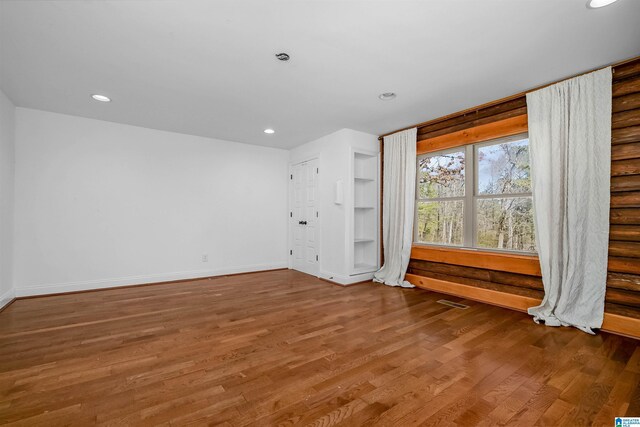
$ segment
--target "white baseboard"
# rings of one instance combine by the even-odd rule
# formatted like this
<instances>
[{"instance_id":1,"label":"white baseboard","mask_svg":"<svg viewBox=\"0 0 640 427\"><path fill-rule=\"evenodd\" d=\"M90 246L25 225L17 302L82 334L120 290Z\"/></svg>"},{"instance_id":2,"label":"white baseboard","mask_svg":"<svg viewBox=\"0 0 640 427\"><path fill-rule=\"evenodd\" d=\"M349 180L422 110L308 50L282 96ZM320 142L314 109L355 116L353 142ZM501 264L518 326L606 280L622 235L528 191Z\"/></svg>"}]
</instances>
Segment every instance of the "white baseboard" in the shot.
<instances>
[{"instance_id":1,"label":"white baseboard","mask_svg":"<svg viewBox=\"0 0 640 427\"><path fill-rule=\"evenodd\" d=\"M4 294L0 295L0 309L4 308L7 305L16 297L15 289L11 287L11 289L4 293Z\"/></svg>"},{"instance_id":2,"label":"white baseboard","mask_svg":"<svg viewBox=\"0 0 640 427\"><path fill-rule=\"evenodd\" d=\"M373 279L374 273L367 273L350 276L339 275L327 272L320 272L319 278L327 280L340 285L346 286L361 282L368 281Z\"/></svg>"},{"instance_id":3,"label":"white baseboard","mask_svg":"<svg viewBox=\"0 0 640 427\"><path fill-rule=\"evenodd\" d=\"M212 270L198 270L126 277L94 280L63 283L56 283L22 286L15 287L15 296L19 297L40 295L110 288L123 286L165 282L179 280L184 280L233 274L254 272L284 268L287 268L287 262L280 263L258 264L241 266Z\"/></svg>"}]
</instances>

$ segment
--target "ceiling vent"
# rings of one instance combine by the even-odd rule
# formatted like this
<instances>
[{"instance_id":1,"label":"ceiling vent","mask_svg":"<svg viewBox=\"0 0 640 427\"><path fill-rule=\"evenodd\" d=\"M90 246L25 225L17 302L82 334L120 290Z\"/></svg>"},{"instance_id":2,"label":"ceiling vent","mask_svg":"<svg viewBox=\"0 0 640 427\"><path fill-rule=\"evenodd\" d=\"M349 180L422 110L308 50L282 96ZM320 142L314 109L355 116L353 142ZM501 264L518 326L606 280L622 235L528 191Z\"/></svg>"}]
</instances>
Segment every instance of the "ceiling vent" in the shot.
<instances>
[{"instance_id":1,"label":"ceiling vent","mask_svg":"<svg viewBox=\"0 0 640 427\"><path fill-rule=\"evenodd\" d=\"M396 94L392 92L386 92L381 94L377 97L381 100L385 101L392 100L396 98Z\"/></svg>"}]
</instances>

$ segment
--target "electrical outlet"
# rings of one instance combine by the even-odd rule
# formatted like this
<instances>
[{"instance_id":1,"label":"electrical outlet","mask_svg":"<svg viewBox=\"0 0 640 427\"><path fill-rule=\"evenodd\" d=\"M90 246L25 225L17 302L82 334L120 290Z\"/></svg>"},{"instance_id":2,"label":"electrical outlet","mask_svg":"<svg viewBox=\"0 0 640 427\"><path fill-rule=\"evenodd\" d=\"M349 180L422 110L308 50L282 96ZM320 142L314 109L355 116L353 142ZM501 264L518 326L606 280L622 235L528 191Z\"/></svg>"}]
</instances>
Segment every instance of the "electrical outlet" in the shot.
<instances>
[{"instance_id":1,"label":"electrical outlet","mask_svg":"<svg viewBox=\"0 0 640 427\"><path fill-rule=\"evenodd\" d=\"M202 257L202 262L208 262L208 254L203 254Z\"/></svg>"}]
</instances>

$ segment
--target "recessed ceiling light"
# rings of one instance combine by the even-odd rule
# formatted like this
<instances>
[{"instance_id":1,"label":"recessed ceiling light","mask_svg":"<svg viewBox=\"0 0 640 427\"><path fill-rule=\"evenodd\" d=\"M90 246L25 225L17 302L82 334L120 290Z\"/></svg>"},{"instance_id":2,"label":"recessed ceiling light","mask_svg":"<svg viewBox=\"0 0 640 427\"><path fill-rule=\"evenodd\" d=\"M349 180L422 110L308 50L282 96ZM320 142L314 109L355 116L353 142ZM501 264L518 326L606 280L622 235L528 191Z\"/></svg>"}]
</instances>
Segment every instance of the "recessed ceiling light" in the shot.
<instances>
[{"instance_id":1,"label":"recessed ceiling light","mask_svg":"<svg viewBox=\"0 0 640 427\"><path fill-rule=\"evenodd\" d=\"M91 95L91 96L94 100L102 102L110 102L111 100L110 98L104 95L96 94Z\"/></svg>"},{"instance_id":2,"label":"recessed ceiling light","mask_svg":"<svg viewBox=\"0 0 640 427\"><path fill-rule=\"evenodd\" d=\"M392 100L396 98L396 94L392 92L385 92L387 93L383 93L378 96L379 99L385 101Z\"/></svg>"},{"instance_id":3,"label":"recessed ceiling light","mask_svg":"<svg viewBox=\"0 0 640 427\"><path fill-rule=\"evenodd\" d=\"M268 128L264 130L264 133L269 134L273 134L276 132L273 129L269 128Z\"/></svg>"},{"instance_id":4,"label":"recessed ceiling light","mask_svg":"<svg viewBox=\"0 0 640 427\"><path fill-rule=\"evenodd\" d=\"M599 8L607 6L617 1L618 0L589 0L587 4L587 7L592 8Z\"/></svg>"}]
</instances>

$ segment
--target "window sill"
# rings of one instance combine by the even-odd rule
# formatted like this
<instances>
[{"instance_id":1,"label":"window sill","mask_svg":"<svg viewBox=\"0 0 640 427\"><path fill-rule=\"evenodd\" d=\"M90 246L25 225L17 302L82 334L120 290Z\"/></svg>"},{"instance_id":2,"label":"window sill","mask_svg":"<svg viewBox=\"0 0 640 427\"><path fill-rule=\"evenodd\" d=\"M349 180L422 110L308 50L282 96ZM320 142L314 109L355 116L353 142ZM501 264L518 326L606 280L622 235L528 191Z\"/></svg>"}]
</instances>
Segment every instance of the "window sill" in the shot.
<instances>
[{"instance_id":1,"label":"window sill","mask_svg":"<svg viewBox=\"0 0 640 427\"><path fill-rule=\"evenodd\" d=\"M474 249L462 248L453 248L424 245L412 245L411 259L437 262L455 265L516 273L541 277L541 272L538 257L535 255L510 253L501 253Z\"/></svg>"}]
</instances>

